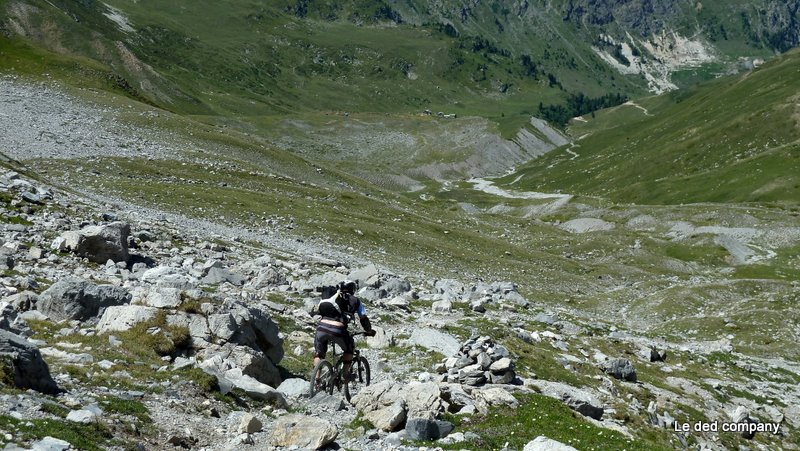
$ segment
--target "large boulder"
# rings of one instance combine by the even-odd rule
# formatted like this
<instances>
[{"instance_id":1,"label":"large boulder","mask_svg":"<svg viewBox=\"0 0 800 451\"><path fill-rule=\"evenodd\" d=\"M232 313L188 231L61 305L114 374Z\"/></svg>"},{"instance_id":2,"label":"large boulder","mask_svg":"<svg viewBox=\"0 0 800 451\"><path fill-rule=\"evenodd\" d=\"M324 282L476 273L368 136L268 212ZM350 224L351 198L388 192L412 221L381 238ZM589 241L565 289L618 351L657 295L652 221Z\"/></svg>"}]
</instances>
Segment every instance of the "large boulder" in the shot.
<instances>
[{"instance_id":1,"label":"large boulder","mask_svg":"<svg viewBox=\"0 0 800 451\"><path fill-rule=\"evenodd\" d=\"M405 430L409 439L422 441L437 440L445 437L454 429L453 424L445 421L422 418L410 418L407 422Z\"/></svg>"},{"instance_id":2,"label":"large boulder","mask_svg":"<svg viewBox=\"0 0 800 451\"><path fill-rule=\"evenodd\" d=\"M357 395L351 400L358 411L362 412L365 418L378 428L388 432L396 430L406 419L407 411L407 406L403 396L403 386L397 383L390 381L382 381L361 389Z\"/></svg>"},{"instance_id":3,"label":"large boulder","mask_svg":"<svg viewBox=\"0 0 800 451\"><path fill-rule=\"evenodd\" d=\"M396 345L396 340L394 335L391 331L384 329L380 327L372 327L376 331L376 335L372 337L367 337L366 341L369 347L373 349L382 349L390 347Z\"/></svg>"},{"instance_id":4,"label":"large boulder","mask_svg":"<svg viewBox=\"0 0 800 451\"><path fill-rule=\"evenodd\" d=\"M407 385L389 381L380 382L363 388L352 400L357 410L361 411L365 418L378 428L387 431L393 431L400 427L407 417L434 420L442 413L447 410L448 405L442 398L442 394L438 384L413 382Z\"/></svg>"},{"instance_id":5,"label":"large boulder","mask_svg":"<svg viewBox=\"0 0 800 451\"><path fill-rule=\"evenodd\" d=\"M267 268L260 270L256 276L248 283L248 287L258 290L283 285L287 283L287 277L276 268L272 267L267 267Z\"/></svg>"},{"instance_id":6,"label":"large boulder","mask_svg":"<svg viewBox=\"0 0 800 451\"><path fill-rule=\"evenodd\" d=\"M141 322L149 321L156 318L159 309L153 307L133 305L126 305L122 306L113 306L106 309L101 318L97 326L97 332L102 333L125 331L130 329L135 325Z\"/></svg>"},{"instance_id":7,"label":"large boulder","mask_svg":"<svg viewBox=\"0 0 800 451\"><path fill-rule=\"evenodd\" d=\"M166 315L167 325L188 328L191 339L191 347L198 349L206 348L209 344L211 339L210 331L206 317L200 314L178 311L173 314Z\"/></svg>"},{"instance_id":8,"label":"large boulder","mask_svg":"<svg viewBox=\"0 0 800 451\"><path fill-rule=\"evenodd\" d=\"M307 380L299 378L290 378L283 381L276 389L277 391L285 396L292 397L299 397L307 395L309 391L309 383Z\"/></svg>"},{"instance_id":9,"label":"large boulder","mask_svg":"<svg viewBox=\"0 0 800 451\"><path fill-rule=\"evenodd\" d=\"M218 315L210 315L209 320L209 326L213 337L224 343L228 342L246 346L263 353L271 362L277 365L283 357L283 340L279 336L279 328L266 311L255 307L250 307L240 303L231 305L231 312Z\"/></svg>"},{"instance_id":10,"label":"large boulder","mask_svg":"<svg viewBox=\"0 0 800 451\"><path fill-rule=\"evenodd\" d=\"M218 285L227 282L236 286L244 285L245 279L240 275L223 268L217 267L211 267L201 281L202 284L211 285Z\"/></svg>"},{"instance_id":11,"label":"large boulder","mask_svg":"<svg viewBox=\"0 0 800 451\"><path fill-rule=\"evenodd\" d=\"M283 447L292 447L304 449L321 449L333 442L338 435L338 430L335 424L325 419L294 414L281 417L275 421L273 432L270 441L272 445Z\"/></svg>"},{"instance_id":12,"label":"large boulder","mask_svg":"<svg viewBox=\"0 0 800 451\"><path fill-rule=\"evenodd\" d=\"M11 380L17 388L32 389L48 394L55 394L60 391L57 385L50 375L49 368L38 349L24 338L4 330L0 330L0 380Z\"/></svg>"},{"instance_id":13,"label":"large boulder","mask_svg":"<svg viewBox=\"0 0 800 451\"><path fill-rule=\"evenodd\" d=\"M604 372L617 379L633 382L636 382L637 378L636 370L630 360L622 358L613 358L605 361L601 363L601 367Z\"/></svg>"},{"instance_id":14,"label":"large boulder","mask_svg":"<svg viewBox=\"0 0 800 451\"><path fill-rule=\"evenodd\" d=\"M530 382L541 394L561 401L569 407L585 416L598 420L602 418L604 411L602 402L590 392L563 383L548 381L536 380Z\"/></svg>"},{"instance_id":15,"label":"large boulder","mask_svg":"<svg viewBox=\"0 0 800 451\"><path fill-rule=\"evenodd\" d=\"M269 402L278 407L284 408L288 406L284 395L271 386L265 384L246 374L231 361L226 359L223 355L214 355L205 359L198 365L204 372L217 378L218 383L221 393L226 394L234 388L241 389L251 397Z\"/></svg>"},{"instance_id":16,"label":"large boulder","mask_svg":"<svg viewBox=\"0 0 800 451\"><path fill-rule=\"evenodd\" d=\"M483 414L487 414L492 406L493 407L502 406L508 408L515 409L519 406L519 402L510 392L503 388L495 387L483 388L485 389L474 390L472 394L475 400L476 409Z\"/></svg>"},{"instance_id":17,"label":"large boulder","mask_svg":"<svg viewBox=\"0 0 800 451\"><path fill-rule=\"evenodd\" d=\"M271 387L278 387L282 381L277 365L262 353L247 346L242 346L229 343L222 346L211 346L205 349L200 354L204 361L205 366L215 366L217 372L223 372L233 368L239 369L243 374Z\"/></svg>"},{"instance_id":18,"label":"large boulder","mask_svg":"<svg viewBox=\"0 0 800 451\"><path fill-rule=\"evenodd\" d=\"M182 302L181 294L182 290L175 288L158 286L149 289L142 289L140 293L136 293L140 296L135 296L133 303L145 305L158 308L177 308Z\"/></svg>"},{"instance_id":19,"label":"large boulder","mask_svg":"<svg viewBox=\"0 0 800 451\"><path fill-rule=\"evenodd\" d=\"M352 271L348 274L347 279L353 280L358 282L359 286L364 287L375 287L379 284L380 272L374 264L370 264L366 266Z\"/></svg>"},{"instance_id":20,"label":"large boulder","mask_svg":"<svg viewBox=\"0 0 800 451\"><path fill-rule=\"evenodd\" d=\"M52 245L59 250L67 250L96 263L105 263L109 260L126 262L130 258L128 247L128 238L130 234L130 226L122 222L114 222L108 225L92 226L86 227L79 231L68 231L61 235Z\"/></svg>"},{"instance_id":21,"label":"large boulder","mask_svg":"<svg viewBox=\"0 0 800 451\"><path fill-rule=\"evenodd\" d=\"M406 421L407 415L407 407L405 403L402 399L396 399L391 405L364 413L364 418L379 429L387 432L397 430Z\"/></svg>"},{"instance_id":22,"label":"large boulder","mask_svg":"<svg viewBox=\"0 0 800 451\"><path fill-rule=\"evenodd\" d=\"M429 328L415 329L409 339L409 343L421 346L429 350L438 352L447 357L457 354L461 348L461 344L453 336L435 329Z\"/></svg>"},{"instance_id":23,"label":"large boulder","mask_svg":"<svg viewBox=\"0 0 800 451\"><path fill-rule=\"evenodd\" d=\"M386 291L388 296L395 296L403 294L411 291L411 285L409 281L405 279L397 277L390 277L385 281L381 283L380 288Z\"/></svg>"},{"instance_id":24,"label":"large boulder","mask_svg":"<svg viewBox=\"0 0 800 451\"><path fill-rule=\"evenodd\" d=\"M434 419L447 410L447 406L445 402L442 398L442 393L437 383L431 382L410 382L402 391L402 396L407 405L409 417L419 418Z\"/></svg>"},{"instance_id":25,"label":"large boulder","mask_svg":"<svg viewBox=\"0 0 800 451\"><path fill-rule=\"evenodd\" d=\"M126 289L109 285L97 285L79 278L68 278L57 282L40 295L36 308L54 321L67 320L86 320L98 315L101 309L108 307L121 305L129 303L131 299L131 295Z\"/></svg>"},{"instance_id":26,"label":"large boulder","mask_svg":"<svg viewBox=\"0 0 800 451\"><path fill-rule=\"evenodd\" d=\"M466 288L462 282L454 279L442 279L436 281L434 285L435 292L439 295L439 299L446 300L453 302L462 300L464 296Z\"/></svg>"}]
</instances>

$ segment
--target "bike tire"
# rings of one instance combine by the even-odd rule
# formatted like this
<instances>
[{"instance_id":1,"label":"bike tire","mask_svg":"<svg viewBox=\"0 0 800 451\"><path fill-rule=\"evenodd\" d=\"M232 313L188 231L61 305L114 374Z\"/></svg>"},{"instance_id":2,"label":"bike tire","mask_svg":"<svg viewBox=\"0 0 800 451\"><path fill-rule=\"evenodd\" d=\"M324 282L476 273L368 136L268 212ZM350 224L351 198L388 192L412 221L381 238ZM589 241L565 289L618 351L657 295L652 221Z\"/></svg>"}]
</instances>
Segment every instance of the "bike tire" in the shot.
<instances>
[{"instance_id":1,"label":"bike tire","mask_svg":"<svg viewBox=\"0 0 800 451\"><path fill-rule=\"evenodd\" d=\"M350 372L350 377L347 379L347 383L342 384L344 387L344 394L347 401L350 402L351 398L359 392L361 388L369 385L371 380L371 372L369 364L366 358L362 356L360 356L352 361Z\"/></svg>"},{"instance_id":2,"label":"bike tire","mask_svg":"<svg viewBox=\"0 0 800 451\"><path fill-rule=\"evenodd\" d=\"M312 398L318 393L322 391L332 394L333 390L333 385L334 370L332 365L327 360L321 360L314 368L311 375L309 390L309 397Z\"/></svg>"},{"instance_id":3,"label":"bike tire","mask_svg":"<svg viewBox=\"0 0 800 451\"><path fill-rule=\"evenodd\" d=\"M344 362L341 356L336 362L334 366L334 373L331 386L331 393L334 388L338 391L343 391L345 383L343 383L345 376L343 372L343 366Z\"/></svg>"}]
</instances>

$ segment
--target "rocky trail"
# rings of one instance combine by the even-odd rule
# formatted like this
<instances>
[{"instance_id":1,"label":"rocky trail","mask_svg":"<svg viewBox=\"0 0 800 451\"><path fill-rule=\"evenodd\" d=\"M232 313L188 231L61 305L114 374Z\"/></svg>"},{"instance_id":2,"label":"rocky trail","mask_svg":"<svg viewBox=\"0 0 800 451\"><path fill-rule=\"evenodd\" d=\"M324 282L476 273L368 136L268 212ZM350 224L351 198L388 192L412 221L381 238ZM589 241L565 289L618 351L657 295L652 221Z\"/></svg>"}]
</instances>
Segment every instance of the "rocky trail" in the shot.
<instances>
[{"instance_id":1,"label":"rocky trail","mask_svg":"<svg viewBox=\"0 0 800 451\"><path fill-rule=\"evenodd\" d=\"M784 398L785 408L739 399L739 406L719 402L698 382L668 375L683 366L662 362L672 353L710 353L707 343L694 351L658 340L650 340L604 325L569 321L554 312L542 312L518 293L512 283L414 279L371 265L355 267L331 258L257 248L168 221L102 209L90 202L7 171L0 179L4 201L3 262L0 355L4 355L2 407L13 419L2 425L5 442L49 449L69 449L71 445L54 438L36 437L26 425L49 421L100 430L93 446L119 450L134 442L141 449L283 449L340 447L347 449L424 449L410 440L435 440L441 446L462 442L464 449L476 449L477 433L455 429L448 416L476 419L493 411L519 408L518 396L539 393L559 400L601 428L632 437L633 431L615 413L621 408L651 416L655 427L671 428L673 416L665 409L681 390L684 402L724 420L794 427L800 415L790 379L751 387L763 396ZM372 365L372 383L348 403L338 394L307 397L317 289L345 278L356 279L380 334L360 343ZM590 369L597 386L575 386L553 377L544 379L516 366L520 350L502 342L546 345L567 372ZM606 329L609 339L630 343L642 353L625 357L608 356L596 346L588 327ZM637 381L637 365L660 365L668 387ZM630 386L653 397L650 405L619 397ZM713 383L718 391L737 384L722 378ZM538 449L544 438L524 449Z\"/></svg>"},{"instance_id":2,"label":"rocky trail","mask_svg":"<svg viewBox=\"0 0 800 451\"><path fill-rule=\"evenodd\" d=\"M733 351L730 338L680 341L652 335L566 305L556 306L525 297L511 281L439 279L421 273L405 274L319 243L300 241L288 231L266 234L141 206L76 187L70 192L7 169L0 174L0 410L0 444L7 449L188 449L221 450L342 449L365 450L497 449L533 451L551 449L649 449L653 447L725 450L734 445L754 449L798 449L800 371L795 362L779 359L757 359ZM340 393L307 397L319 289L354 278L379 335L357 341L371 365L372 382L348 403ZM23 125L0 136L0 149L12 159L92 157L96 146L115 156L133 156L147 133L143 129L116 130L107 110L71 110L71 100L46 92L40 99L55 108L31 109L38 92L1 78L0 115L24 117L53 130L86 148L86 154L64 155L58 146L48 147L49 135L31 136ZM769 256L742 244L757 235L774 241L798 232L794 229L758 232L755 228L702 229L676 221L669 231L679 241L704 232L728 237L721 244L745 261ZM675 431L675 421L752 426L754 434ZM612 223L588 216L563 222L557 227L571 234L609 231ZM476 179L475 188L501 196L541 199L540 193L510 193ZM642 214L628 220L630 229L654 228L656 219ZM566 195L543 195L561 206L571 199ZM511 433L490 422L505 415ZM549 421L529 422L554 412L562 415ZM722 327L736 330L732 320Z\"/></svg>"}]
</instances>

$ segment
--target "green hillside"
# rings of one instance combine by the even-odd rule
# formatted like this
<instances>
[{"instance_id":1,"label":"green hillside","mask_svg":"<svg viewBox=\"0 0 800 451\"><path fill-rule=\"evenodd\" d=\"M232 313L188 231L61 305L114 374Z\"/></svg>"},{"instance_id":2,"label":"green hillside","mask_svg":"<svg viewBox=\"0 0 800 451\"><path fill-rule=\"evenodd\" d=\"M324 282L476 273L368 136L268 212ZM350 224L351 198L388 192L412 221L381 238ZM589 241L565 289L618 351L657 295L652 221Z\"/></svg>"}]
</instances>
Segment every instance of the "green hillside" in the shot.
<instances>
[{"instance_id":1,"label":"green hillside","mask_svg":"<svg viewBox=\"0 0 800 451\"><path fill-rule=\"evenodd\" d=\"M548 105L566 105L571 96L586 95L594 107L611 105L620 98L641 96L649 85L642 74L622 75L596 54L601 50L622 63L629 63L621 43L629 43L632 53L651 63L664 56L649 55L644 41L673 33L693 37L713 51L714 59L674 75L676 84L689 83L735 68L738 57L764 57L798 43L797 16L789 7L752 1L728 3L724 6L659 2L649 6L635 2L625 5L602 2L588 6L579 1L491 2L465 6L455 2L316 1L308 0L269 2L238 0L222 3L210 1L84 1L4 0L0 2L0 69L40 74L57 68L78 85L91 84L91 79L111 80L111 86L176 113L240 118L301 112L342 111L417 113L425 109L490 118L508 138L534 114L559 123L564 114L548 114ZM42 48L56 55L42 58ZM88 75L86 67L98 66ZM574 115L587 112L569 109Z\"/></svg>"},{"instance_id":2,"label":"green hillside","mask_svg":"<svg viewBox=\"0 0 800 451\"><path fill-rule=\"evenodd\" d=\"M745 75L721 79L695 89L642 100L598 113L587 122L573 121L569 130L577 140L575 147L556 151L532 162L504 179L507 183L523 175L515 187L543 191L559 191L611 198L616 201L650 204L671 204L697 202L798 202L800 198L800 114L797 104L797 94L800 84L797 74L800 63L800 52L794 51Z\"/></svg>"}]
</instances>

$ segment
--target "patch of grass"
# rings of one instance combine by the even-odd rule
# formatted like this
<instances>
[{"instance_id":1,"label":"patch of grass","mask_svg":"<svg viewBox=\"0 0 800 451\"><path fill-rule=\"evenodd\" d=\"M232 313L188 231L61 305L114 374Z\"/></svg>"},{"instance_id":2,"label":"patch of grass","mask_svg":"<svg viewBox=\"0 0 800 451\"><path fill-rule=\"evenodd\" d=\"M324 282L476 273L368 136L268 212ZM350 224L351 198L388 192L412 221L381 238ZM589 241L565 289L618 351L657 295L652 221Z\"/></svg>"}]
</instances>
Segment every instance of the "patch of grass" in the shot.
<instances>
[{"instance_id":1,"label":"patch of grass","mask_svg":"<svg viewBox=\"0 0 800 451\"><path fill-rule=\"evenodd\" d=\"M67 441L76 448L88 451L99 451L104 450L113 436L106 426L99 423L85 425L63 420L41 419L19 420L7 415L0 415L0 430L11 431L20 442L28 442L41 439L48 436Z\"/></svg>"},{"instance_id":2,"label":"patch of grass","mask_svg":"<svg viewBox=\"0 0 800 451\"><path fill-rule=\"evenodd\" d=\"M203 299L186 298L182 300L181 304L178 306L178 310L183 311L190 314L202 314L201 304L208 301Z\"/></svg>"},{"instance_id":3,"label":"patch of grass","mask_svg":"<svg viewBox=\"0 0 800 451\"><path fill-rule=\"evenodd\" d=\"M149 411L142 402L134 399L126 399L110 396L106 396L99 401L103 409L104 410L115 413L134 417L139 421L143 423L152 423L152 419L149 414Z\"/></svg>"},{"instance_id":4,"label":"patch of grass","mask_svg":"<svg viewBox=\"0 0 800 451\"><path fill-rule=\"evenodd\" d=\"M161 356L174 355L178 350L187 348L190 344L191 338L188 328L184 326L173 326L167 324L166 311L160 310L155 319L137 324L129 330L119 333L125 347L130 351L147 354L152 358L152 353Z\"/></svg>"},{"instance_id":5,"label":"patch of grass","mask_svg":"<svg viewBox=\"0 0 800 451\"><path fill-rule=\"evenodd\" d=\"M30 221L18 216L12 216L0 215L0 222L4 222L8 224L15 224L29 226L34 224Z\"/></svg>"},{"instance_id":6,"label":"patch of grass","mask_svg":"<svg viewBox=\"0 0 800 451\"><path fill-rule=\"evenodd\" d=\"M183 379L190 380L194 382L203 393L219 393L219 385L217 377L209 374L197 367L181 369L179 372Z\"/></svg>"},{"instance_id":7,"label":"patch of grass","mask_svg":"<svg viewBox=\"0 0 800 451\"><path fill-rule=\"evenodd\" d=\"M53 402L43 402L38 410L62 418L66 418L70 411L71 410L57 403Z\"/></svg>"},{"instance_id":8,"label":"patch of grass","mask_svg":"<svg viewBox=\"0 0 800 451\"><path fill-rule=\"evenodd\" d=\"M0 384L9 387L15 387L14 378L13 359L9 356L0 356Z\"/></svg>"},{"instance_id":9,"label":"patch of grass","mask_svg":"<svg viewBox=\"0 0 800 451\"><path fill-rule=\"evenodd\" d=\"M665 450L672 449L666 433L653 437L630 439L620 433L596 426L586 420L579 414L571 410L560 401L540 395L518 395L520 404L517 409L501 408L492 408L487 415L466 423L462 421L460 431L465 432L470 431L478 434L480 438L475 441L443 446L444 449L463 449L466 445L472 449L499 450L507 446L512 449L521 449L530 441L538 436L542 435L583 450Z\"/></svg>"},{"instance_id":10,"label":"patch of grass","mask_svg":"<svg viewBox=\"0 0 800 451\"><path fill-rule=\"evenodd\" d=\"M374 429L375 427L371 422L366 420L362 415L360 411L356 416L346 427L353 430L355 429L362 428L366 430Z\"/></svg>"}]
</instances>

